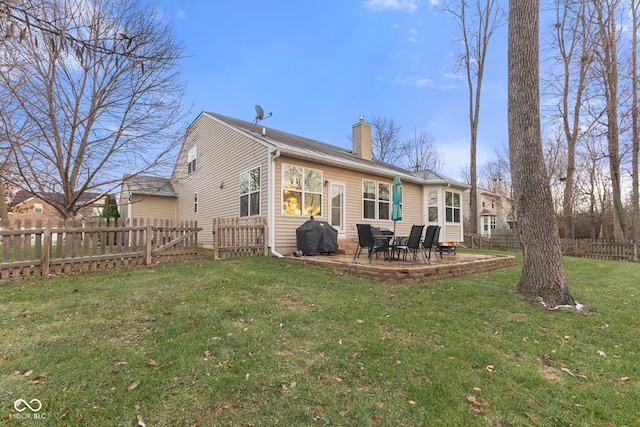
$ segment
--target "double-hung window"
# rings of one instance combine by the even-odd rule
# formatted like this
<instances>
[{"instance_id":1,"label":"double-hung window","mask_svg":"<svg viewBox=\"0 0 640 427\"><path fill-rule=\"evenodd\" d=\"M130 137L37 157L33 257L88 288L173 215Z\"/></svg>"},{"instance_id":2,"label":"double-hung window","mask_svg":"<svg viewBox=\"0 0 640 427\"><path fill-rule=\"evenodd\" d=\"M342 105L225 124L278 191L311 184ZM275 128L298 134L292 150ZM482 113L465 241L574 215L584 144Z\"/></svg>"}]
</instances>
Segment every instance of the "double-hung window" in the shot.
<instances>
[{"instance_id":1,"label":"double-hung window","mask_svg":"<svg viewBox=\"0 0 640 427\"><path fill-rule=\"evenodd\" d=\"M391 210L391 184L369 180L363 180L363 185L362 189L363 193L363 219L382 220L390 220Z\"/></svg>"},{"instance_id":2,"label":"double-hung window","mask_svg":"<svg viewBox=\"0 0 640 427\"><path fill-rule=\"evenodd\" d=\"M321 170L291 165L283 165L282 180L283 213L295 215L304 215L308 216L313 215L322 216L322 210L323 175Z\"/></svg>"},{"instance_id":3,"label":"double-hung window","mask_svg":"<svg viewBox=\"0 0 640 427\"><path fill-rule=\"evenodd\" d=\"M188 174L190 174L196 171L197 150L197 146L193 146L188 152Z\"/></svg>"},{"instance_id":4,"label":"double-hung window","mask_svg":"<svg viewBox=\"0 0 640 427\"><path fill-rule=\"evenodd\" d=\"M448 191L445 191L445 204L446 218L446 222L451 223L461 223L461 213L460 194Z\"/></svg>"},{"instance_id":5,"label":"double-hung window","mask_svg":"<svg viewBox=\"0 0 640 427\"><path fill-rule=\"evenodd\" d=\"M438 190L429 190L428 195L428 222L439 222L438 216L439 209L438 196Z\"/></svg>"},{"instance_id":6,"label":"double-hung window","mask_svg":"<svg viewBox=\"0 0 640 427\"><path fill-rule=\"evenodd\" d=\"M249 216L260 215L261 185L261 170L259 166L246 172L240 173L240 217L245 217Z\"/></svg>"}]
</instances>

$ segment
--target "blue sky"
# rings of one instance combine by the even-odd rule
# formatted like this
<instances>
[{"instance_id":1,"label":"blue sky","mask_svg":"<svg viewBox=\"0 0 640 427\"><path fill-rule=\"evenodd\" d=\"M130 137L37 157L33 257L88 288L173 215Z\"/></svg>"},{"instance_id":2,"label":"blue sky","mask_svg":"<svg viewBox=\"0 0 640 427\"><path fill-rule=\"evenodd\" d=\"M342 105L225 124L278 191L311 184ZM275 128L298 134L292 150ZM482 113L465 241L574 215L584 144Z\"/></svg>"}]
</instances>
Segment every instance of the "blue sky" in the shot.
<instances>
[{"instance_id":1,"label":"blue sky","mask_svg":"<svg viewBox=\"0 0 640 427\"><path fill-rule=\"evenodd\" d=\"M176 38L184 44L186 56L182 62L188 93L185 104L192 105L192 120L202 111L210 111L250 121L255 119L254 105L258 104L274 115L263 122L266 126L350 149L349 135L360 114L370 119L374 115L391 118L402 128L402 135L409 135L415 129L427 128L445 157L442 173L459 180L460 168L469 163L468 93L465 80L452 78L455 71L453 56L459 48L456 44L457 26L449 15L441 13L433 0L157 0L155 4L173 18ZM483 90L478 148L478 167L494 155L494 149L507 142L506 26L495 35L490 50Z\"/></svg>"}]
</instances>

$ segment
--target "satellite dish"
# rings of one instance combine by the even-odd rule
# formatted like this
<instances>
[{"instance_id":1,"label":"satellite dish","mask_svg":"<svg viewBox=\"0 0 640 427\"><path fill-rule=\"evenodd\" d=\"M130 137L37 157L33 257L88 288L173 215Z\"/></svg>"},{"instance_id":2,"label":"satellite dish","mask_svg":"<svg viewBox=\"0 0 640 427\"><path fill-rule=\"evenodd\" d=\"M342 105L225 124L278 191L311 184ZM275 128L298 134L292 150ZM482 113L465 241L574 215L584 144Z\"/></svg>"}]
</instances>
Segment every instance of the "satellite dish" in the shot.
<instances>
[{"instance_id":1,"label":"satellite dish","mask_svg":"<svg viewBox=\"0 0 640 427\"><path fill-rule=\"evenodd\" d=\"M264 112L261 106L260 105L256 105L255 107L256 113L256 121L262 120L264 117Z\"/></svg>"}]
</instances>

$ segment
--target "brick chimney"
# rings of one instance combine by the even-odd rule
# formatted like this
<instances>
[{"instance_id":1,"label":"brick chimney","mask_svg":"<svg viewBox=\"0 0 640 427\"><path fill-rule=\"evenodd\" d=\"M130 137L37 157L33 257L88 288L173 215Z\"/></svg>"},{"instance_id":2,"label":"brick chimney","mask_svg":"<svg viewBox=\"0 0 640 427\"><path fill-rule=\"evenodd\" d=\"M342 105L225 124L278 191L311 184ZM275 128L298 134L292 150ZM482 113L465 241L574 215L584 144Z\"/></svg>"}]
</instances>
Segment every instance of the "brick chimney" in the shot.
<instances>
[{"instance_id":1,"label":"brick chimney","mask_svg":"<svg viewBox=\"0 0 640 427\"><path fill-rule=\"evenodd\" d=\"M352 154L363 159L370 160L372 159L371 130L371 125L364 121L364 116L360 116L359 122L352 126Z\"/></svg>"}]
</instances>

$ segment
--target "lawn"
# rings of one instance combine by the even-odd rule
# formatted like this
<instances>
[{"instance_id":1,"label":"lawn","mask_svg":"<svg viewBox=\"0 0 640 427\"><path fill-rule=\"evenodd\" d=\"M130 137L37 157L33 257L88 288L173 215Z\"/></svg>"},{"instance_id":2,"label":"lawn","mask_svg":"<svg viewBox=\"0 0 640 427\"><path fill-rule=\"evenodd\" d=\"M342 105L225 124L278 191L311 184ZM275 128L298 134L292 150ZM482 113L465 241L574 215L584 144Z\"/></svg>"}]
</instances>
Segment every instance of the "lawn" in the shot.
<instances>
[{"instance_id":1,"label":"lawn","mask_svg":"<svg viewBox=\"0 0 640 427\"><path fill-rule=\"evenodd\" d=\"M519 278L520 266L493 273L410 285L393 285L345 276L290 260L256 257L186 263L0 284L0 425L103 426L367 426L628 426L640 424L640 329L637 315L639 264L565 258L570 288L575 298L585 305L585 310L546 311L538 304L512 292ZM38 409L32 412L20 399Z\"/></svg>"}]
</instances>

